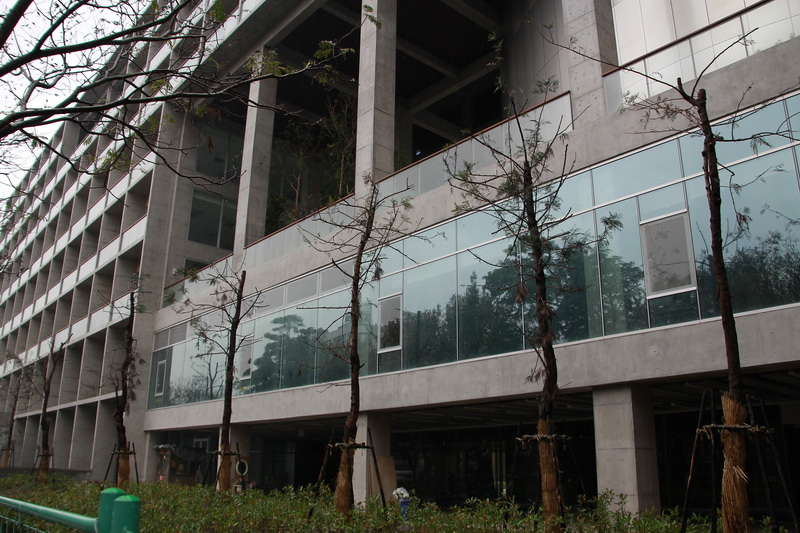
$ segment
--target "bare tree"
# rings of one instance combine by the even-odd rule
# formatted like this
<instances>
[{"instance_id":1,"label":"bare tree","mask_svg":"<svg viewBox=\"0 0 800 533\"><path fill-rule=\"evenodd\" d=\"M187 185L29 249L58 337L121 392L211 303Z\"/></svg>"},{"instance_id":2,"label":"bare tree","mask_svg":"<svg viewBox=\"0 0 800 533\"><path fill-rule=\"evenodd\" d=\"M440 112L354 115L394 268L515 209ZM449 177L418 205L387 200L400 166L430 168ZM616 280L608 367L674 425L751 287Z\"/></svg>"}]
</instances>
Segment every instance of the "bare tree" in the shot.
<instances>
[{"instance_id":1,"label":"bare tree","mask_svg":"<svg viewBox=\"0 0 800 533\"><path fill-rule=\"evenodd\" d=\"M115 424L117 456L117 487L124 487L130 482L130 458L133 452L127 436L127 428L125 422L125 416L129 411L131 403L136 400L136 387L140 383L137 365L146 362L139 355L136 348L136 340L134 333L135 317L141 310L137 301L142 282L136 274L131 281L131 289L128 296L127 308L120 311L127 312L127 321L125 326L124 339L125 343L123 357L118 367L112 370L111 380L115 396L113 419Z\"/></svg>"},{"instance_id":2,"label":"bare tree","mask_svg":"<svg viewBox=\"0 0 800 533\"><path fill-rule=\"evenodd\" d=\"M330 345L331 356L345 361L349 367L350 402L341 445L341 456L335 492L335 505L341 513L348 514L354 505L353 482L354 459L356 450L365 446L356 442L361 399L359 377L363 365L359 345L359 331L362 313L362 291L367 284L380 278L383 249L392 246L391 242L411 232L407 212L411 207L409 199L404 196L409 189L386 193L368 176L364 176L367 191L362 196L349 198L336 204L332 209L320 212L315 218L321 222L324 229L317 233L305 232L304 237L316 250L333 256L331 262L349 282L349 304L343 310L350 324L344 349L340 350Z\"/></svg>"},{"instance_id":3,"label":"bare tree","mask_svg":"<svg viewBox=\"0 0 800 533\"><path fill-rule=\"evenodd\" d=\"M302 65L283 63L275 51L260 51L240 64L230 64L220 49L216 31L228 17L223 2L213 2L210 7L196 0L82 0L37 4L29 0L16 0L0 11L0 136L0 179L13 189L1 210L3 234L11 231L37 193L19 179L29 169L34 176L38 169L31 156L41 150L40 162L54 154L78 173L98 175L101 188L109 171L130 168L134 151L150 151L158 164L170 166L178 175L209 181L198 175L187 175L170 163L169 152L183 149L159 138L160 120L147 111L154 104L169 102L192 117L210 116L217 102L236 100L247 106L263 106L247 98L247 85L256 80L318 74L330 82L338 76L330 63L352 51L340 45L342 39L322 40L316 53ZM89 143L98 137L113 145L98 158L72 158L76 142ZM157 46L170 48L165 60L157 65L150 61ZM9 253L0 258L0 271L11 271L13 258ZM59 125L71 125L71 133L49 138Z\"/></svg>"},{"instance_id":4,"label":"bare tree","mask_svg":"<svg viewBox=\"0 0 800 533\"><path fill-rule=\"evenodd\" d=\"M769 136L789 136L788 123L780 124L776 130L755 132L744 135L737 134L736 128L740 122L789 92L785 90L772 99L744 112L737 108L733 115L723 120L713 121L708 109L709 94L702 86L704 78L717 60L733 48L748 44L750 37L759 28L755 28L719 51L688 86L679 78L674 82L666 81L657 75L650 75L628 67L619 67L586 54L574 41L565 47L574 53L591 60L638 75L663 88L665 94L646 99L637 94L626 94L624 108L642 112L642 123L647 127L653 121L672 123L681 118L680 126L666 126L667 130L676 132L696 128L703 141L701 153L703 175L709 214L711 266L716 287L726 357L728 386L722 397L723 417L722 437L724 460L722 487L722 520L725 533L747 531L750 511L747 491L746 438L744 430L747 426L742 379L741 360L729 280L724 253L727 236L722 211L723 189L730 188L737 194L740 187L735 185L727 186L720 176L721 172L733 175L732 171L720 163L717 156L717 144L729 142L749 142L754 150L767 145ZM741 234L750 219L746 212L736 211L737 234ZM544 37L552 44L561 46L548 37Z\"/></svg>"},{"instance_id":5,"label":"bare tree","mask_svg":"<svg viewBox=\"0 0 800 533\"><path fill-rule=\"evenodd\" d=\"M53 337L50 342L50 350L46 357L41 358L35 363L36 367L31 373L31 387L42 399L39 422L40 442L38 480L44 482L51 467L52 451L50 443L50 425L47 412L53 378L58 368L63 361L68 340L62 341L56 350L55 345L56 341Z\"/></svg>"},{"instance_id":6,"label":"bare tree","mask_svg":"<svg viewBox=\"0 0 800 533\"><path fill-rule=\"evenodd\" d=\"M29 378L30 367L23 366L19 358L10 353L6 355L6 360L13 361L14 370L18 370L18 373L11 372L9 379L7 404L10 404L9 419L7 425L6 443L3 447L2 461L1 466L6 467L10 466L10 462L14 447L13 435L15 424L15 417L18 406L21 399L27 397L29 391L27 382Z\"/></svg>"},{"instance_id":7,"label":"bare tree","mask_svg":"<svg viewBox=\"0 0 800 533\"><path fill-rule=\"evenodd\" d=\"M542 382L538 406L537 434L530 437L538 442L542 500L549 531L560 531L563 514L562 493L557 455L557 438L552 418L554 404L558 391L558 367L554 344L556 338L553 323L556 317L553 294L568 290L582 290L586 287L566 287L561 281L570 265L572 256L586 251L619 223L614 214L603 219L604 233L599 238L570 227L571 211L561 211L560 187L573 167L568 154L567 132L572 126L559 116L553 124L546 119L544 105L523 116L512 94L507 94L512 118L504 135L499 141L488 135L479 134L473 138L490 152L493 165L481 165L473 161L460 161L456 147L445 160L451 186L461 192L463 202L456 206L457 212L469 212L482 205L494 219L500 232L508 237L510 243L505 260L494 266L511 270L509 286L492 288L513 291L518 305L532 305L535 324L523 330L524 337L537 356L536 366L527 380ZM554 81L547 80L539 83L538 90L545 99L558 88ZM559 151L563 154L556 168L550 167Z\"/></svg>"},{"instance_id":8,"label":"bare tree","mask_svg":"<svg viewBox=\"0 0 800 533\"><path fill-rule=\"evenodd\" d=\"M218 471L218 487L221 492L231 489L231 451L230 433L236 357L241 350L253 342L252 337L243 333L242 326L260 306L261 290L254 290L252 294L246 295L246 271L233 271L227 266L223 266L221 271L213 267L202 273L202 278L211 288L210 300L198 299L194 301L188 298L175 306L179 312L187 312L191 314L191 324L196 334L199 353L196 357L206 359L209 363L209 372L211 372L210 359L216 354L224 357L223 412L220 430L219 450L220 460ZM198 274L189 276L189 282L199 280Z\"/></svg>"}]
</instances>

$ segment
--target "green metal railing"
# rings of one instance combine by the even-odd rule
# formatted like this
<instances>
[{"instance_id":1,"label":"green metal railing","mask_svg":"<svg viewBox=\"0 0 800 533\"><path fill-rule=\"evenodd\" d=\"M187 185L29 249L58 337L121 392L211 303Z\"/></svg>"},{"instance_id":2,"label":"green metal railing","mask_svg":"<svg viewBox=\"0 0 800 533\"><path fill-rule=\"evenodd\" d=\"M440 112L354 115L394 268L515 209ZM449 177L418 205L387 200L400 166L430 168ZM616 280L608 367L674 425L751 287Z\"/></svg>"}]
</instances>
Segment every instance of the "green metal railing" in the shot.
<instances>
[{"instance_id":1,"label":"green metal railing","mask_svg":"<svg viewBox=\"0 0 800 533\"><path fill-rule=\"evenodd\" d=\"M17 516L0 516L0 532L33 532L46 533L45 531L25 522L26 518L32 517L50 523L57 524L88 533L139 533L140 503L139 498L126 494L123 490L116 488L110 488L102 491L100 497L98 517L94 518L29 503L0 496L0 514ZM15 511L10 514L8 510Z\"/></svg>"}]
</instances>

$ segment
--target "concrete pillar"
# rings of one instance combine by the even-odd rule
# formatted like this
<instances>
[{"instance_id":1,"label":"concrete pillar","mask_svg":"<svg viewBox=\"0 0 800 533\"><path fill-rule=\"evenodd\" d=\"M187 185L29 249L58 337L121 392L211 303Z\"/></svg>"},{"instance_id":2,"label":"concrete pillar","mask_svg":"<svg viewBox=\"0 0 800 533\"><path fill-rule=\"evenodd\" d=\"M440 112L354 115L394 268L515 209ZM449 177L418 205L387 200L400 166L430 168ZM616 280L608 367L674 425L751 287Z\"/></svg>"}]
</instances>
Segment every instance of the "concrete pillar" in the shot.
<instances>
[{"instance_id":1,"label":"concrete pillar","mask_svg":"<svg viewBox=\"0 0 800 533\"><path fill-rule=\"evenodd\" d=\"M567 38L576 38L576 43L589 58L596 58L612 64L617 64L617 55L614 35L612 5L611 0L581 0L562 3ZM602 74L608 67L593 59L585 58L569 51L564 51L568 56L568 88L571 92L572 104L572 115L575 119L575 127L579 128L607 115Z\"/></svg>"},{"instance_id":2,"label":"concrete pillar","mask_svg":"<svg viewBox=\"0 0 800 533\"><path fill-rule=\"evenodd\" d=\"M364 176L371 176L374 181L378 181L394 171L394 146L396 51L396 0L376 0L370 3L373 9L372 14L380 20L380 27L370 21L361 26L359 55L360 59L357 117L356 153L356 196L362 194L365 190L363 180Z\"/></svg>"},{"instance_id":3,"label":"concrete pillar","mask_svg":"<svg viewBox=\"0 0 800 533\"><path fill-rule=\"evenodd\" d=\"M372 444L376 458L373 458L373 450L365 449L357 449L354 460L354 473L353 480L354 498L356 502L363 502L371 496L379 493L379 486L374 464L377 462L384 494L387 502L396 486L396 476L394 460L391 455L390 442L390 434L391 424L389 415L382 413L362 413L358 420L358 429L356 441L360 443Z\"/></svg>"},{"instance_id":4,"label":"concrete pillar","mask_svg":"<svg viewBox=\"0 0 800 533\"><path fill-rule=\"evenodd\" d=\"M250 86L249 99L263 107L249 106L247 112L238 199L234 246L234 255L237 266L241 264L245 247L264 236L274 125L274 108L277 100L277 79L266 79L252 82Z\"/></svg>"},{"instance_id":5,"label":"concrete pillar","mask_svg":"<svg viewBox=\"0 0 800 533\"><path fill-rule=\"evenodd\" d=\"M598 491L610 490L617 494L627 496L626 509L633 512L660 508L660 501L655 428L650 389L642 387L619 386L593 390L593 399Z\"/></svg>"}]
</instances>

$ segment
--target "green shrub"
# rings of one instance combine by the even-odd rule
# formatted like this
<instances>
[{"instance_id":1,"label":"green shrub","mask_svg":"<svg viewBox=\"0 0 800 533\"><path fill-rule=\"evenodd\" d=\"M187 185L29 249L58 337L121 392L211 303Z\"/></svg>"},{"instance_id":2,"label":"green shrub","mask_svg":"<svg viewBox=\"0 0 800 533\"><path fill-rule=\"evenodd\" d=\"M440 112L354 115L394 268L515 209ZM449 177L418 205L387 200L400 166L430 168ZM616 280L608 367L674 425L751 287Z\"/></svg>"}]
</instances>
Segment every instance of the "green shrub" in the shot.
<instances>
[{"instance_id":1,"label":"green shrub","mask_svg":"<svg viewBox=\"0 0 800 533\"><path fill-rule=\"evenodd\" d=\"M264 494L260 491L219 494L208 488L159 483L145 483L130 486L129 492L142 500L141 533L181 533L326 532L347 533L409 531L424 533L480 532L543 532L543 516L538 508L524 508L508 500L471 499L461 506L443 509L433 504L412 499L405 522L395 501L384 508L378 499L372 499L363 506L353 510L349 519L336 512L329 489L310 488L288 488ZM565 533L629 533L677 533L680 529L680 512L672 509L660 514L651 513L633 514L621 509L625 499L607 492L596 498L582 500L568 510L564 526ZM0 495L96 517L100 491L98 484L75 482L64 476L53 474L45 484L38 483L33 476L13 476L0 480ZM704 517L692 516L688 530L692 533L708 532L710 528ZM64 531L63 528L47 526L46 531ZM760 524L760 531L769 531L768 524Z\"/></svg>"}]
</instances>

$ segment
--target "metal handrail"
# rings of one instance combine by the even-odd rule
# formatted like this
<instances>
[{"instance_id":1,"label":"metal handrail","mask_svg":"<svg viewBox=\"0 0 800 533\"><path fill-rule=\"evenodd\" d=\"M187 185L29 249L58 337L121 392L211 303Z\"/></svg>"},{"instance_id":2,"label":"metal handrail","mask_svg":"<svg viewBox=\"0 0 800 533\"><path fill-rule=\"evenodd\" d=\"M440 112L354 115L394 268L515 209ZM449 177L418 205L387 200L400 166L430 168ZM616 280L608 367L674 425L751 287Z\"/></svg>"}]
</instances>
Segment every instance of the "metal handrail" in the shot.
<instances>
[{"instance_id":1,"label":"metal handrail","mask_svg":"<svg viewBox=\"0 0 800 533\"><path fill-rule=\"evenodd\" d=\"M9 517L0 516L0 523L12 523L18 526L20 531L25 526L22 515L32 516L50 523L57 524L88 533L139 533L139 528L141 503L138 497L125 494L123 490L116 488L110 488L101 492L99 506L98 517L94 518L57 509L45 507L27 502L0 496L0 507L11 509L21 514L17 520ZM30 530L39 531L31 527Z\"/></svg>"}]
</instances>

